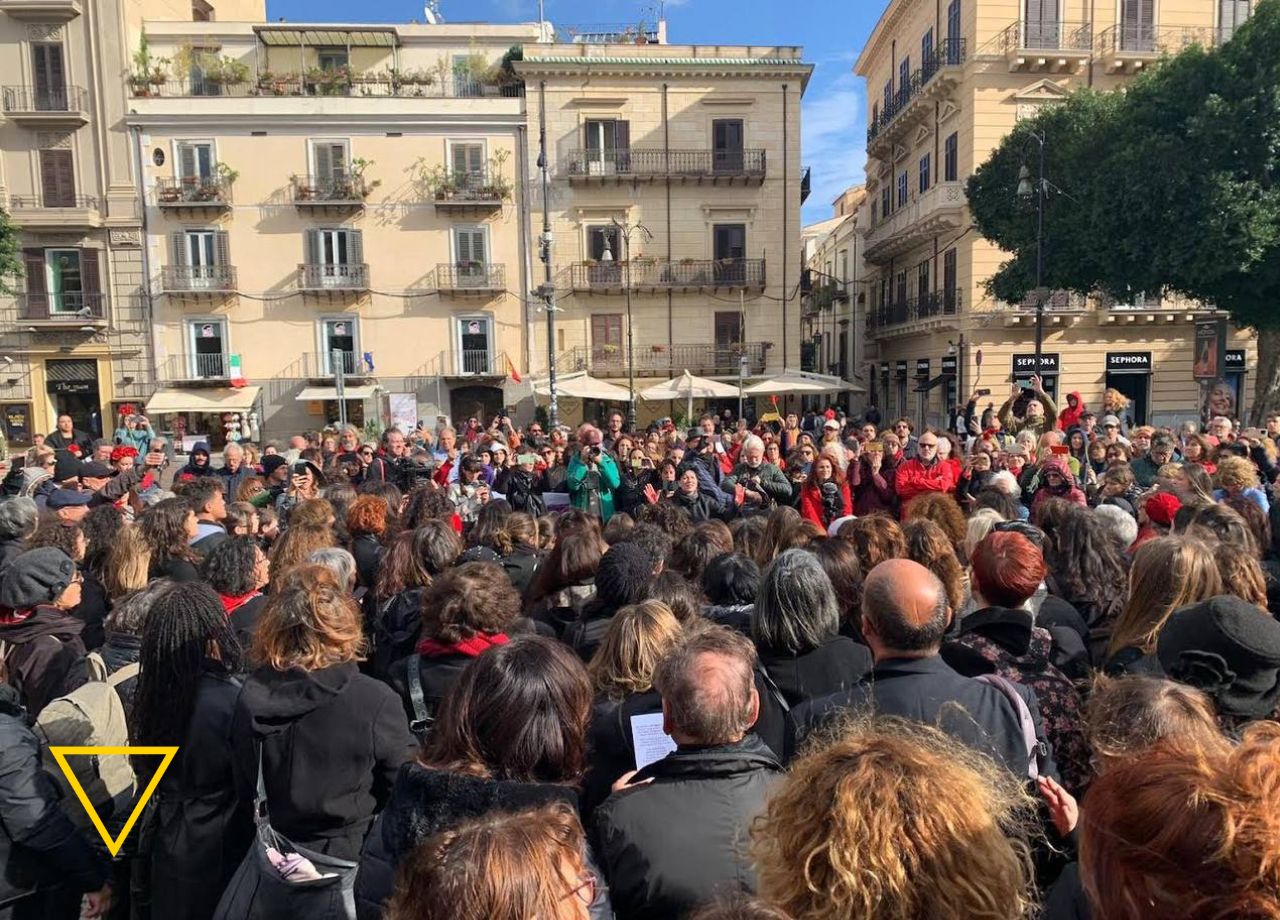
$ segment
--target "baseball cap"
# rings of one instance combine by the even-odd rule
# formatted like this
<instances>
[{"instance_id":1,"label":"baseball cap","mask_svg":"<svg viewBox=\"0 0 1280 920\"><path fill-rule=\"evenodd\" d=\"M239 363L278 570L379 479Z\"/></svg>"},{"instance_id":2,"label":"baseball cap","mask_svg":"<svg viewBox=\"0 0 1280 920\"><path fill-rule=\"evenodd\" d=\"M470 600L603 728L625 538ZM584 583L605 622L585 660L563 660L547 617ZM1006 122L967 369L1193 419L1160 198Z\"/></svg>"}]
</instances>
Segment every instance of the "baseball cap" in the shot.
<instances>
[{"instance_id":1,"label":"baseball cap","mask_svg":"<svg viewBox=\"0 0 1280 920\"><path fill-rule=\"evenodd\" d=\"M88 505L92 499L92 493L79 491L74 489L56 489L47 496L46 507L50 510L56 510L67 507L74 507Z\"/></svg>"},{"instance_id":2,"label":"baseball cap","mask_svg":"<svg viewBox=\"0 0 1280 920\"><path fill-rule=\"evenodd\" d=\"M828 418L823 425L823 429L840 429L840 422L833 418Z\"/></svg>"},{"instance_id":3,"label":"baseball cap","mask_svg":"<svg viewBox=\"0 0 1280 920\"><path fill-rule=\"evenodd\" d=\"M113 472L110 467L103 463L96 461L86 461L81 464L79 474L81 478L107 478L112 476Z\"/></svg>"},{"instance_id":4,"label":"baseball cap","mask_svg":"<svg viewBox=\"0 0 1280 920\"><path fill-rule=\"evenodd\" d=\"M1116 427L1120 427L1120 421L1118 417L1114 415L1106 415L1101 420L1100 424L1104 427L1112 426Z\"/></svg>"}]
</instances>

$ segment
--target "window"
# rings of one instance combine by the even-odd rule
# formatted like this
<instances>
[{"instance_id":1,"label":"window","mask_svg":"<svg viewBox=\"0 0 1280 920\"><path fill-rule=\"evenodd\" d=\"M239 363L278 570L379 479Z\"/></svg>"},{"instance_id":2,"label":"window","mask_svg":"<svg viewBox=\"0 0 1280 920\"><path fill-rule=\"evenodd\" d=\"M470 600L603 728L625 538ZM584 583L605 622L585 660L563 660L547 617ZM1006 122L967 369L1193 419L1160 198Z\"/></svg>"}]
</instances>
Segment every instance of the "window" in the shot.
<instances>
[{"instance_id":1,"label":"window","mask_svg":"<svg viewBox=\"0 0 1280 920\"><path fill-rule=\"evenodd\" d=\"M618 284L621 280L621 239L618 229L611 225L587 226L587 257L590 263L587 267L588 281L592 284Z\"/></svg>"},{"instance_id":2,"label":"window","mask_svg":"<svg viewBox=\"0 0 1280 920\"><path fill-rule=\"evenodd\" d=\"M63 49L60 43L39 42L31 45L33 70L34 106L37 111L66 111L68 107Z\"/></svg>"},{"instance_id":3,"label":"window","mask_svg":"<svg viewBox=\"0 0 1280 920\"><path fill-rule=\"evenodd\" d=\"M1062 29L1058 11L1059 0L1024 0L1025 6L1024 26L1025 32L1023 43L1026 48L1035 49L1057 49L1061 47Z\"/></svg>"},{"instance_id":4,"label":"window","mask_svg":"<svg viewBox=\"0 0 1280 920\"><path fill-rule=\"evenodd\" d=\"M930 292L930 270L928 261L922 261L917 267L917 296L921 302L926 300Z\"/></svg>"},{"instance_id":5,"label":"window","mask_svg":"<svg viewBox=\"0 0 1280 920\"><path fill-rule=\"evenodd\" d=\"M742 315L739 311L716 311L713 317L713 332L715 345L719 349L726 349L742 342L743 338ZM729 366L733 361L721 362L717 360L717 365Z\"/></svg>"},{"instance_id":6,"label":"window","mask_svg":"<svg viewBox=\"0 0 1280 920\"><path fill-rule=\"evenodd\" d=\"M343 180L347 177L350 162L349 143L344 141L311 141L310 148L312 173L318 186Z\"/></svg>"},{"instance_id":7,"label":"window","mask_svg":"<svg viewBox=\"0 0 1280 920\"><path fill-rule=\"evenodd\" d=\"M85 295L86 291L81 249L49 249L44 251L45 269L45 288L47 292L50 313L57 314L75 313L86 307Z\"/></svg>"},{"instance_id":8,"label":"window","mask_svg":"<svg viewBox=\"0 0 1280 920\"><path fill-rule=\"evenodd\" d=\"M195 184L210 179L213 175L215 167L215 156L212 142L179 142L176 146L176 165L179 178L185 183Z\"/></svg>"},{"instance_id":9,"label":"window","mask_svg":"<svg viewBox=\"0 0 1280 920\"><path fill-rule=\"evenodd\" d=\"M871 204L870 219L871 224L874 228L878 220L879 202L872 200Z\"/></svg>"},{"instance_id":10,"label":"window","mask_svg":"<svg viewBox=\"0 0 1280 920\"><path fill-rule=\"evenodd\" d=\"M871 123L873 126L877 124L879 120L879 103L877 102L872 104Z\"/></svg>"},{"instance_id":11,"label":"window","mask_svg":"<svg viewBox=\"0 0 1280 920\"><path fill-rule=\"evenodd\" d=\"M956 250L952 248L943 253L943 281L944 303L947 312L955 312L957 307L957 261Z\"/></svg>"},{"instance_id":12,"label":"window","mask_svg":"<svg viewBox=\"0 0 1280 920\"><path fill-rule=\"evenodd\" d=\"M591 316L591 353L593 362L618 362L622 351L623 339L623 314L596 314Z\"/></svg>"},{"instance_id":13,"label":"window","mask_svg":"<svg viewBox=\"0 0 1280 920\"><path fill-rule=\"evenodd\" d=\"M334 374L339 366L344 374L356 374L359 370L357 359L357 317L345 317L322 319L319 323L321 357L320 364L325 375Z\"/></svg>"},{"instance_id":14,"label":"window","mask_svg":"<svg viewBox=\"0 0 1280 920\"><path fill-rule=\"evenodd\" d=\"M193 47L190 54L189 76L192 96L217 96L222 95L222 83L208 80L207 73L208 69L217 62L219 52L215 49L207 50Z\"/></svg>"},{"instance_id":15,"label":"window","mask_svg":"<svg viewBox=\"0 0 1280 920\"><path fill-rule=\"evenodd\" d=\"M897 206L900 208L906 206L909 200L909 180L907 171L903 170L898 177L898 185Z\"/></svg>"},{"instance_id":16,"label":"window","mask_svg":"<svg viewBox=\"0 0 1280 920\"><path fill-rule=\"evenodd\" d=\"M478 97L483 95L483 88L478 79L473 75L470 63L471 55L454 55L452 72L455 94L458 98Z\"/></svg>"},{"instance_id":17,"label":"window","mask_svg":"<svg viewBox=\"0 0 1280 920\"><path fill-rule=\"evenodd\" d=\"M715 276L717 281L742 283L746 281L746 228L744 224L715 224L713 228L713 256L716 261Z\"/></svg>"},{"instance_id":18,"label":"window","mask_svg":"<svg viewBox=\"0 0 1280 920\"><path fill-rule=\"evenodd\" d=\"M307 270L316 287L350 288L357 283L364 284L365 267L363 263L362 236L361 231L342 228L325 228L306 230L306 248Z\"/></svg>"},{"instance_id":19,"label":"window","mask_svg":"<svg viewBox=\"0 0 1280 920\"><path fill-rule=\"evenodd\" d=\"M76 193L73 157L71 149L43 149L38 152L41 176L42 206L48 208L74 207L76 203Z\"/></svg>"},{"instance_id":20,"label":"window","mask_svg":"<svg viewBox=\"0 0 1280 920\"><path fill-rule=\"evenodd\" d=\"M920 158L918 168L918 191L921 193L927 192L930 187L931 181L931 154L927 153Z\"/></svg>"},{"instance_id":21,"label":"window","mask_svg":"<svg viewBox=\"0 0 1280 920\"><path fill-rule=\"evenodd\" d=\"M897 273L896 280L896 290L895 303L904 305L908 298L907 289L907 271L901 270Z\"/></svg>"},{"instance_id":22,"label":"window","mask_svg":"<svg viewBox=\"0 0 1280 920\"><path fill-rule=\"evenodd\" d=\"M484 184L485 166L485 144L477 142L453 142L449 145L449 164L454 180L461 187L467 189L477 188Z\"/></svg>"},{"instance_id":23,"label":"window","mask_svg":"<svg viewBox=\"0 0 1280 920\"><path fill-rule=\"evenodd\" d=\"M947 63L952 65L960 63L959 57L960 51L960 41L962 36L961 17L961 0L950 0L947 9Z\"/></svg>"},{"instance_id":24,"label":"window","mask_svg":"<svg viewBox=\"0 0 1280 920\"><path fill-rule=\"evenodd\" d=\"M456 282L458 287L484 287L487 278L488 260L487 232L484 227L453 227L453 251Z\"/></svg>"},{"instance_id":25,"label":"window","mask_svg":"<svg viewBox=\"0 0 1280 920\"><path fill-rule=\"evenodd\" d=\"M181 249L177 263L183 267L193 288L208 288L216 284L218 273L217 269L220 264L226 264L219 257L225 255L219 250L226 246L226 234L210 230L188 230L181 233Z\"/></svg>"},{"instance_id":26,"label":"window","mask_svg":"<svg viewBox=\"0 0 1280 920\"><path fill-rule=\"evenodd\" d=\"M849 272L849 268L848 249L839 250L838 257L839 263L838 276L841 283L847 285L850 279Z\"/></svg>"},{"instance_id":27,"label":"window","mask_svg":"<svg viewBox=\"0 0 1280 920\"><path fill-rule=\"evenodd\" d=\"M899 68L899 105L904 104L909 98L911 73L909 57L904 57L900 63Z\"/></svg>"},{"instance_id":28,"label":"window","mask_svg":"<svg viewBox=\"0 0 1280 920\"><path fill-rule=\"evenodd\" d=\"M317 54L319 68L324 71L336 71L348 67L349 63L349 55L345 49L320 49Z\"/></svg>"},{"instance_id":29,"label":"window","mask_svg":"<svg viewBox=\"0 0 1280 920\"><path fill-rule=\"evenodd\" d=\"M744 123L742 119L717 119L712 121L713 153L713 169L717 171L740 172L744 169Z\"/></svg>"},{"instance_id":30,"label":"window","mask_svg":"<svg viewBox=\"0 0 1280 920\"><path fill-rule=\"evenodd\" d=\"M229 376L227 356L229 351L225 320L216 318L189 320L187 326L187 374L191 379L224 378Z\"/></svg>"},{"instance_id":31,"label":"window","mask_svg":"<svg viewBox=\"0 0 1280 920\"><path fill-rule=\"evenodd\" d=\"M958 176L958 133L952 133L944 140L944 181L956 181Z\"/></svg>"},{"instance_id":32,"label":"window","mask_svg":"<svg viewBox=\"0 0 1280 920\"><path fill-rule=\"evenodd\" d=\"M43 249L36 248L23 251L26 303L26 318L40 318L55 314L69 314L82 313L86 316L103 317L98 249L57 248Z\"/></svg>"},{"instance_id":33,"label":"window","mask_svg":"<svg viewBox=\"0 0 1280 920\"><path fill-rule=\"evenodd\" d=\"M1121 0L1121 20L1119 32L1120 50L1151 52L1156 50L1154 30L1154 0Z\"/></svg>"},{"instance_id":34,"label":"window","mask_svg":"<svg viewBox=\"0 0 1280 920\"><path fill-rule=\"evenodd\" d=\"M892 212L892 188L887 184L882 188L881 195L881 212L883 219L888 219Z\"/></svg>"},{"instance_id":35,"label":"window","mask_svg":"<svg viewBox=\"0 0 1280 920\"><path fill-rule=\"evenodd\" d=\"M931 70L934 63L935 50L934 32L932 28L928 28L924 33L921 40L921 54L922 66L927 73Z\"/></svg>"},{"instance_id":36,"label":"window","mask_svg":"<svg viewBox=\"0 0 1280 920\"><path fill-rule=\"evenodd\" d=\"M1227 41L1233 36L1235 30L1249 18L1251 7L1251 0L1219 0L1219 15L1220 41Z\"/></svg>"},{"instance_id":37,"label":"window","mask_svg":"<svg viewBox=\"0 0 1280 920\"><path fill-rule=\"evenodd\" d=\"M487 315L456 316L456 347L462 374L471 375L479 374L486 375L493 373L492 334L492 319Z\"/></svg>"},{"instance_id":38,"label":"window","mask_svg":"<svg viewBox=\"0 0 1280 920\"><path fill-rule=\"evenodd\" d=\"M629 171L629 121L614 119L588 119L584 125L584 144L589 175L606 175Z\"/></svg>"},{"instance_id":39,"label":"window","mask_svg":"<svg viewBox=\"0 0 1280 920\"><path fill-rule=\"evenodd\" d=\"M886 116L890 115L894 110L893 99L893 94L894 84L892 78L884 84L883 93L883 106Z\"/></svg>"}]
</instances>

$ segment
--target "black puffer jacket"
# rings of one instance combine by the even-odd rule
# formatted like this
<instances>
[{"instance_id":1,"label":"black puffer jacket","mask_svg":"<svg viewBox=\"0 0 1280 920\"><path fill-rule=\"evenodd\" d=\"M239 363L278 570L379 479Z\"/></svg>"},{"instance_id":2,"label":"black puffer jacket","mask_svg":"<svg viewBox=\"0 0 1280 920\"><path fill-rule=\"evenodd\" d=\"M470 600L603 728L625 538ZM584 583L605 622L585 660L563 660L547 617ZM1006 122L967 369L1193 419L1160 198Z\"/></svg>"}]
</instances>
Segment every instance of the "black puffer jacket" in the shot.
<instances>
[{"instance_id":1,"label":"black puffer jacket","mask_svg":"<svg viewBox=\"0 0 1280 920\"><path fill-rule=\"evenodd\" d=\"M619 920L659 920L685 916L695 907L720 895L755 890L755 877L747 851L751 821L763 811L769 789L782 778L783 769L770 750L753 734L740 742L721 746L683 747L638 772L636 781L653 780L613 794L596 812L597 851L610 886L612 904Z\"/></svg>"},{"instance_id":2,"label":"black puffer jacket","mask_svg":"<svg viewBox=\"0 0 1280 920\"><path fill-rule=\"evenodd\" d=\"M0 641L7 645L6 660L9 684L18 689L20 700L33 720L49 701L73 690L87 681L87 673L85 665L86 651L80 639L83 623L67 612L53 606L35 607L31 614L20 620L0 623Z\"/></svg>"},{"instance_id":3,"label":"black puffer jacket","mask_svg":"<svg viewBox=\"0 0 1280 920\"><path fill-rule=\"evenodd\" d=\"M387 806L374 825L365 843L355 884L358 920L380 920L384 906L393 891L396 869L417 845L437 833L450 829L467 820L498 812L513 812L563 802L576 810L578 797L570 786L501 780L424 767L416 763L407 763L400 770ZM600 884L591 917L603 920L609 916L607 887Z\"/></svg>"},{"instance_id":4,"label":"black puffer jacket","mask_svg":"<svg viewBox=\"0 0 1280 920\"><path fill-rule=\"evenodd\" d=\"M631 694L621 701L600 697L594 702L587 736L589 768L583 783L582 801L584 814L589 816L611 793L612 783L626 773L636 769L635 751L630 719L634 715L660 713L662 708L660 694L652 691Z\"/></svg>"},{"instance_id":5,"label":"black puffer jacket","mask_svg":"<svg viewBox=\"0 0 1280 920\"><path fill-rule=\"evenodd\" d=\"M39 742L26 723L16 690L0 684L0 785L0 867L0 904L24 891L43 886L63 886L79 892L97 891L109 879L110 861L94 851L85 838L81 836L58 804L58 793L42 767Z\"/></svg>"},{"instance_id":6,"label":"black puffer jacket","mask_svg":"<svg viewBox=\"0 0 1280 920\"><path fill-rule=\"evenodd\" d=\"M786 711L807 701L854 687L873 667L872 657L867 647L844 636L837 635L815 649L799 654L760 648L756 682L761 701L760 714L755 731L777 756L783 756ZM778 698L780 693L786 707Z\"/></svg>"},{"instance_id":7,"label":"black puffer jacket","mask_svg":"<svg viewBox=\"0 0 1280 920\"><path fill-rule=\"evenodd\" d=\"M351 551L357 565L357 584L371 590L375 585L379 566L383 552L383 548L375 535L362 533L354 537L351 543Z\"/></svg>"},{"instance_id":8,"label":"black puffer jacket","mask_svg":"<svg viewBox=\"0 0 1280 920\"><path fill-rule=\"evenodd\" d=\"M393 663L413 652L421 630L421 606L424 587L410 588L379 604L369 603L375 608L370 621L367 625L367 634L372 636L372 653L365 665L366 673L383 680L387 680Z\"/></svg>"}]
</instances>

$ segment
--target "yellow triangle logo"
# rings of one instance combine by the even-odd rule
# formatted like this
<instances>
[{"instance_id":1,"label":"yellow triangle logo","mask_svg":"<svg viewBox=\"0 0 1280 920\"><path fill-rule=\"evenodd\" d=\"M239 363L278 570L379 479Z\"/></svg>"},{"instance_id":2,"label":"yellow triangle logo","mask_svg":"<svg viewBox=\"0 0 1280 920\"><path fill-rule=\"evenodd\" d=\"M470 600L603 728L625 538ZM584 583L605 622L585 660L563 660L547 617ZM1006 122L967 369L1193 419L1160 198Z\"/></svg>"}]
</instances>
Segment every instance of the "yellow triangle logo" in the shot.
<instances>
[{"instance_id":1,"label":"yellow triangle logo","mask_svg":"<svg viewBox=\"0 0 1280 920\"><path fill-rule=\"evenodd\" d=\"M178 746L102 746L98 747L52 746L49 749L112 856L116 856L155 790L178 750ZM106 756L111 755L159 755L163 758L135 804L132 813L117 837L113 838L108 831L66 760L67 756Z\"/></svg>"}]
</instances>

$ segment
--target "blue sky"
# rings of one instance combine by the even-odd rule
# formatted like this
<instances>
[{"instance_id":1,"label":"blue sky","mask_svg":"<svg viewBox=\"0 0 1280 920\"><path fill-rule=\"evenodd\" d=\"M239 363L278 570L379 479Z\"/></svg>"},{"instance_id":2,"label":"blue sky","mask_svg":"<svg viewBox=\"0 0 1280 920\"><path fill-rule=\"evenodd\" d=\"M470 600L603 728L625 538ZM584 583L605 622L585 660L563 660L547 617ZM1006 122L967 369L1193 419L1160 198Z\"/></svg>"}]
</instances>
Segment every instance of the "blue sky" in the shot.
<instances>
[{"instance_id":1,"label":"blue sky","mask_svg":"<svg viewBox=\"0 0 1280 920\"><path fill-rule=\"evenodd\" d=\"M865 103L863 81L850 73L858 50L865 42L885 4L884 0L668 0L665 5L669 41L680 43L761 44L803 45L806 60L817 66L803 101L802 139L804 163L812 167L812 194L803 211L805 224L830 216L830 203L846 186L862 181L865 162ZM424 17L421 0L381 0L362 6L336 0L268 0L269 19L281 17L294 21L406 22ZM653 19L657 4L644 0L544 0L546 17L558 25L622 23ZM447 21L536 21L538 0L440 0L440 9Z\"/></svg>"}]
</instances>

